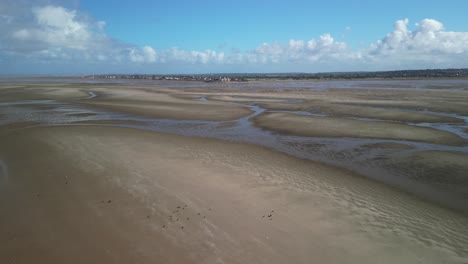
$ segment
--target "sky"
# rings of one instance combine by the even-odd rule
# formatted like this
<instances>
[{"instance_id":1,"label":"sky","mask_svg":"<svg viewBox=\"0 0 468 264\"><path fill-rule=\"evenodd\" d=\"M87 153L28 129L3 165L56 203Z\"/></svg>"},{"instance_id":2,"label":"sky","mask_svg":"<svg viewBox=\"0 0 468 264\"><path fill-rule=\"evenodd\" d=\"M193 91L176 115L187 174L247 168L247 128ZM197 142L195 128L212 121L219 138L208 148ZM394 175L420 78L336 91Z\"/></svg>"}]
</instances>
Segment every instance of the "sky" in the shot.
<instances>
[{"instance_id":1,"label":"sky","mask_svg":"<svg viewBox=\"0 0 468 264\"><path fill-rule=\"evenodd\" d=\"M124 73L164 74L301 72L365 71L440 68L468 68L468 1L463 0L429 1L366 1L347 1L329 0L325 1L273 0L268 1L242 0L234 1L212 0L186 1L180 0L164 1L58 0L1 0L0 5L0 74L29 74L70 75Z\"/></svg>"}]
</instances>

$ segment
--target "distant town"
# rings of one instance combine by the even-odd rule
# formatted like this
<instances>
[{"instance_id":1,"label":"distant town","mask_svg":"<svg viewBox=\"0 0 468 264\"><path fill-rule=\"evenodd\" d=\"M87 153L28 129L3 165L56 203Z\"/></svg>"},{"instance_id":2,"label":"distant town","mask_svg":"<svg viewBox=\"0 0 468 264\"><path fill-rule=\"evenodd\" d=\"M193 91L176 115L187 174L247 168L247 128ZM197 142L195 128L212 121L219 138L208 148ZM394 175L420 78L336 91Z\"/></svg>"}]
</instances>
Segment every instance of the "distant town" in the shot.
<instances>
[{"instance_id":1,"label":"distant town","mask_svg":"<svg viewBox=\"0 0 468 264\"><path fill-rule=\"evenodd\" d=\"M224 82L241 82L261 80L318 80L341 79L395 79L418 78L468 78L468 69L427 69L423 70L410 70L388 71L364 72L338 72L316 73L277 73L273 74L257 73L217 74L206 74L186 75L182 74L172 75L146 74L115 74L93 75L84 76L85 78L114 79L136 79L157 80L180 81Z\"/></svg>"}]
</instances>

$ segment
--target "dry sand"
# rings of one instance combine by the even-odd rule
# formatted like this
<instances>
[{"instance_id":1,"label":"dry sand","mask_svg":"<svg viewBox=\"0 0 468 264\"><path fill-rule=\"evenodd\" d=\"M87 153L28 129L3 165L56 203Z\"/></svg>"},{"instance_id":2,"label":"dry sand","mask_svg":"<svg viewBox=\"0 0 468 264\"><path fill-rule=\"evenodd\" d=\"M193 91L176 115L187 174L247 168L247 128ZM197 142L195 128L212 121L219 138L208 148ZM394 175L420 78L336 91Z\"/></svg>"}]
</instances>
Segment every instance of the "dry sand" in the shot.
<instances>
[{"instance_id":1,"label":"dry sand","mask_svg":"<svg viewBox=\"0 0 468 264\"><path fill-rule=\"evenodd\" d=\"M454 263L467 260L466 252L456 246L468 242L465 218L422 202L407 195L342 170L294 158L258 147L206 139L196 139L141 131L125 128L86 126L36 128L9 134L1 138L0 157L1 161L0 234L2 241L0 255L4 263L274 263ZM419 229L425 225L431 228L419 234ZM438 240L443 233L448 233L444 240Z\"/></svg>"},{"instance_id":2,"label":"dry sand","mask_svg":"<svg viewBox=\"0 0 468 264\"><path fill-rule=\"evenodd\" d=\"M451 133L430 128L411 126L397 123L379 122L373 122L343 118L321 117L283 113L264 113L253 118L252 121L258 126L270 130L297 135L317 137L347 137L364 138L387 139L419 141L439 144L452 145L456 146L466 144L465 140Z\"/></svg>"}]
</instances>

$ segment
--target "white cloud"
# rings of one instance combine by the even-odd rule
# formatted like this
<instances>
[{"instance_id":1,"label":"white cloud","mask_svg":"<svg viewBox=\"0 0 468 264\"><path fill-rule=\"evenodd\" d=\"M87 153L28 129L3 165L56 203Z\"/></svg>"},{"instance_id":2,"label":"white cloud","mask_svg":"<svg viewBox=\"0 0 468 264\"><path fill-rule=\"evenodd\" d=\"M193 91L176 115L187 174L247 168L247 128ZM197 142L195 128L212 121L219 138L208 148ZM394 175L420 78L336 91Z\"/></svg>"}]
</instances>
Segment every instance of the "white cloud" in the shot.
<instances>
[{"instance_id":1,"label":"white cloud","mask_svg":"<svg viewBox=\"0 0 468 264\"><path fill-rule=\"evenodd\" d=\"M251 56L248 57L250 61L265 63L298 62L314 62L327 59L337 59L335 58L349 59L350 49L344 42L338 42L328 33L320 36L319 39L312 39L307 41L291 39L287 44L281 44L276 42L271 44L265 42L254 50L254 58Z\"/></svg>"},{"instance_id":2,"label":"white cloud","mask_svg":"<svg viewBox=\"0 0 468 264\"><path fill-rule=\"evenodd\" d=\"M185 50L177 48L171 48L171 49L160 51L160 55L162 59L162 61L167 62L185 63L196 64L205 64L214 63L216 64L225 62L225 56L223 52L218 52L211 50L198 51L194 50Z\"/></svg>"},{"instance_id":3,"label":"white cloud","mask_svg":"<svg viewBox=\"0 0 468 264\"><path fill-rule=\"evenodd\" d=\"M425 19L420 22L421 23L416 23L416 24L421 32L430 32L441 31L443 28L443 24L440 22L436 20L432 19Z\"/></svg>"},{"instance_id":4,"label":"white cloud","mask_svg":"<svg viewBox=\"0 0 468 264\"><path fill-rule=\"evenodd\" d=\"M145 46L141 48L136 47L129 49L129 57L130 61L140 63L153 63L157 61L157 54L155 50L151 47L149 46Z\"/></svg>"},{"instance_id":5,"label":"white cloud","mask_svg":"<svg viewBox=\"0 0 468 264\"><path fill-rule=\"evenodd\" d=\"M416 24L416 28L413 32L408 27L409 19L396 21L393 31L388 34L384 39L378 41L371 46L368 52L370 58L377 59L393 59L416 60L437 59L450 59L455 54L463 54L466 58L468 51L468 32L455 32L445 31L442 23L433 19L425 19Z\"/></svg>"},{"instance_id":6,"label":"white cloud","mask_svg":"<svg viewBox=\"0 0 468 264\"><path fill-rule=\"evenodd\" d=\"M19 1L17 4L23 8L16 7L16 3L12 1L8 1L3 8L9 11L9 25L5 26L0 23L0 43L2 43L0 50L0 56L4 53L19 57L26 57L29 59L37 58L39 60L44 58L45 54L53 54L57 49L61 49L65 53L70 53L63 58L80 58L91 57L95 53L100 52L109 48L120 48L116 41L106 35L102 32L105 22L101 21L95 22L73 10L67 9L61 6L47 5L32 8L24 1ZM50 58L59 58L54 56Z\"/></svg>"},{"instance_id":7,"label":"white cloud","mask_svg":"<svg viewBox=\"0 0 468 264\"><path fill-rule=\"evenodd\" d=\"M62 63L67 60L77 66L98 63L112 65L120 65L118 69L124 69L130 61L133 65L177 65L187 69L211 69L217 72L223 64L228 69L236 68L242 71L256 70L267 71L271 69L286 71L296 70L303 71L317 70L321 71L334 70L368 70L377 69L449 67L468 67L468 32L457 32L447 31L442 23L433 19L425 19L417 23L410 30L409 19L397 20L393 29L384 37L369 46L353 50L345 41L337 41L331 34L325 33L318 37L307 40L293 39L281 42L264 43L251 50L243 51L236 49L224 52L213 50L192 50L173 48L158 50L150 46L139 46L119 41L105 34L104 29L107 22L95 20L77 11L50 4L53 0L37 0L44 4L31 8L26 1L9 1L0 3L0 66L7 65L22 60L26 63ZM351 27L345 27L346 31L350 31Z\"/></svg>"},{"instance_id":8,"label":"white cloud","mask_svg":"<svg viewBox=\"0 0 468 264\"><path fill-rule=\"evenodd\" d=\"M148 46L145 46L142 48L144 56L148 62L156 62L157 56L156 52L152 47Z\"/></svg>"},{"instance_id":9,"label":"white cloud","mask_svg":"<svg viewBox=\"0 0 468 264\"><path fill-rule=\"evenodd\" d=\"M89 47L93 33L89 28L87 24L79 21L77 19L76 11L71 11L61 7L49 6L33 9L33 14L36 19L38 25L34 28L23 28L13 32L13 37L21 41L36 42L56 47L61 47L73 49L85 49Z\"/></svg>"}]
</instances>

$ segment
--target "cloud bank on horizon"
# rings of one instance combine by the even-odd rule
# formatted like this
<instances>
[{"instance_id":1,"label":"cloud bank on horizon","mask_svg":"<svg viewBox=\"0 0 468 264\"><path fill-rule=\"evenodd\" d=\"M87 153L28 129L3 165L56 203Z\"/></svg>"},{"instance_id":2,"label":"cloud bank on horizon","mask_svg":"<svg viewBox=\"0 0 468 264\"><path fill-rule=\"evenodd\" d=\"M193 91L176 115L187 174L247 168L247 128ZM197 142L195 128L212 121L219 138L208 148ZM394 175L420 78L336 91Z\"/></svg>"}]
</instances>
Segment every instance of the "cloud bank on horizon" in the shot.
<instances>
[{"instance_id":1,"label":"cloud bank on horizon","mask_svg":"<svg viewBox=\"0 0 468 264\"><path fill-rule=\"evenodd\" d=\"M188 50L176 48L164 49L148 46L139 46L124 42L107 35L105 31L106 22L95 20L80 12L57 5L45 5L33 7L8 2L0 5L0 68L5 73L47 73L52 74L56 71L67 73L94 72L98 73L115 72L134 72L139 71L169 73L225 72L229 71L244 72L259 72L278 71L285 72L300 71L304 72L321 71L348 71L422 68L449 68L468 67L468 32L455 32L445 29L442 22L428 18L416 23L413 30L409 28L409 20L405 18L395 22L393 30L367 47L353 49L345 41L338 41L328 33L309 40L298 40L292 39L287 42L264 43L246 51L233 50L229 52L222 52L214 50ZM63 70L63 65L73 65L67 70ZM21 72L20 67L25 67L27 72ZM41 69L41 65L50 70Z\"/></svg>"}]
</instances>

